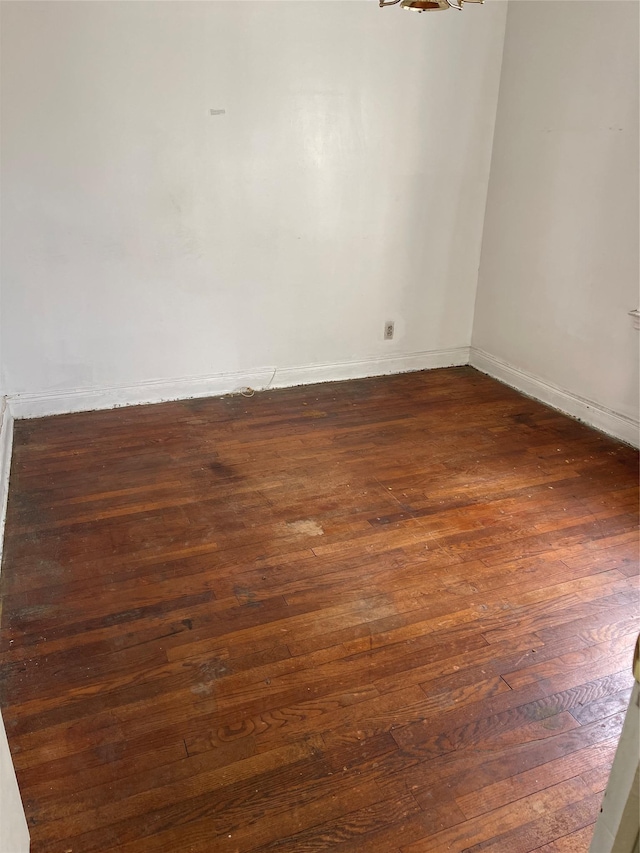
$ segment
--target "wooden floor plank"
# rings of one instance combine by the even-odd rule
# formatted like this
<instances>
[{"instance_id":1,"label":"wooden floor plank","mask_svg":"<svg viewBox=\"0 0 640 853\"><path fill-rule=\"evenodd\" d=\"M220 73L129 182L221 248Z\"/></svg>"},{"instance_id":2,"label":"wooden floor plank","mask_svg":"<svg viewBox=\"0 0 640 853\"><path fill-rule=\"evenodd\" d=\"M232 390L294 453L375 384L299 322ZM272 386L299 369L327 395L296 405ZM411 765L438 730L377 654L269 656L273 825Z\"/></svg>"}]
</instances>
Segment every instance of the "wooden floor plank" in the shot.
<instances>
[{"instance_id":1,"label":"wooden floor plank","mask_svg":"<svg viewBox=\"0 0 640 853\"><path fill-rule=\"evenodd\" d=\"M583 781L578 777L550 786L539 793L519 800L458 824L435 834L403 847L403 853L439 853L443 850L452 849L468 851L481 844L492 845L496 839L506 836L510 833L525 829L544 812L549 819L556 812L581 801L588 797L593 797ZM504 850L511 849L503 844L499 849Z\"/></svg>"},{"instance_id":2,"label":"wooden floor plank","mask_svg":"<svg viewBox=\"0 0 640 853\"><path fill-rule=\"evenodd\" d=\"M581 829L562 836L555 840L536 849L535 853L583 853L588 850L593 833L593 825L588 825Z\"/></svg>"},{"instance_id":3,"label":"wooden floor plank","mask_svg":"<svg viewBox=\"0 0 640 853\"><path fill-rule=\"evenodd\" d=\"M638 602L638 453L468 368L451 369L232 396L16 422L0 595L0 699L35 853L276 852L401 853L483 851L578 853L587 849L628 701Z\"/></svg>"},{"instance_id":4,"label":"wooden floor plank","mask_svg":"<svg viewBox=\"0 0 640 853\"><path fill-rule=\"evenodd\" d=\"M579 799L559 809L552 807L546 815L491 839L479 842L467 848L465 853L498 853L498 851L510 850L514 853L530 853L540 846L591 825L594 811L601 801L601 794L596 794Z\"/></svg>"},{"instance_id":5,"label":"wooden floor plank","mask_svg":"<svg viewBox=\"0 0 640 853\"><path fill-rule=\"evenodd\" d=\"M458 799L457 804L468 819L501 807L557 783L580 775L587 786L593 791L593 784L590 774L594 767L610 766L615 752L616 742L612 741L583 749L546 763L541 766L480 789Z\"/></svg>"}]
</instances>

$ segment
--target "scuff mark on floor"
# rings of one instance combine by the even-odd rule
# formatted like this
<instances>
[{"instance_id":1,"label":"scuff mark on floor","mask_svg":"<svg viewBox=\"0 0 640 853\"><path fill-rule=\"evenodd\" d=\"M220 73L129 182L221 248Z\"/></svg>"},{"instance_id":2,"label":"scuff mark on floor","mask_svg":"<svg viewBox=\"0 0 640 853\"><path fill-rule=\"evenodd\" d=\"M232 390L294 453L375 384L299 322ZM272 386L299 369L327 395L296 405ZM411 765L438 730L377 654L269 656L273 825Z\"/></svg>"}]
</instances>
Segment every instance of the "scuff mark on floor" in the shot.
<instances>
[{"instance_id":1,"label":"scuff mark on floor","mask_svg":"<svg viewBox=\"0 0 640 853\"><path fill-rule=\"evenodd\" d=\"M294 535L309 536L318 536L324 534L324 529L319 523L311 519L305 519L292 522L286 522L285 527L288 533L293 533Z\"/></svg>"}]
</instances>

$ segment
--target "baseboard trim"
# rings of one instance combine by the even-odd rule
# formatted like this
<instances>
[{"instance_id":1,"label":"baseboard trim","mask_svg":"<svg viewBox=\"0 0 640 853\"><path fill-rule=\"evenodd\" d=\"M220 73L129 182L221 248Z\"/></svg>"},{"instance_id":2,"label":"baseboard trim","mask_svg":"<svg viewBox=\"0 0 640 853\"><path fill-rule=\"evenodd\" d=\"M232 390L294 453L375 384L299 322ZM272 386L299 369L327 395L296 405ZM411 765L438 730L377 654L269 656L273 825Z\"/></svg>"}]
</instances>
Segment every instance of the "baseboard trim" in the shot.
<instances>
[{"instance_id":1,"label":"baseboard trim","mask_svg":"<svg viewBox=\"0 0 640 853\"><path fill-rule=\"evenodd\" d=\"M360 361L310 365L298 368L285 368L277 371L271 387L287 387L331 381L337 381L425 370L467 365L469 361L469 347L455 348L400 355Z\"/></svg>"},{"instance_id":2,"label":"baseboard trim","mask_svg":"<svg viewBox=\"0 0 640 853\"><path fill-rule=\"evenodd\" d=\"M282 368L262 367L249 372L224 373L205 376L143 382L135 385L108 388L12 395L8 398L10 412L15 419L33 418L51 415L212 396L218 396L236 392L247 387L262 390L268 387L281 388L309 384L464 365L469 363L469 346L416 353L402 354L360 360Z\"/></svg>"},{"instance_id":3,"label":"baseboard trim","mask_svg":"<svg viewBox=\"0 0 640 853\"><path fill-rule=\"evenodd\" d=\"M587 424L609 435L636 447L640 446L640 422L614 412L590 400L581 397L543 380L527 372L514 367L482 350L471 346L469 362L471 366L515 389Z\"/></svg>"},{"instance_id":4,"label":"baseboard trim","mask_svg":"<svg viewBox=\"0 0 640 853\"><path fill-rule=\"evenodd\" d=\"M0 398L0 567L2 558L4 532L9 486L13 436L13 418L12 413L4 398Z\"/></svg>"},{"instance_id":5,"label":"baseboard trim","mask_svg":"<svg viewBox=\"0 0 640 853\"><path fill-rule=\"evenodd\" d=\"M281 368L263 367L250 371L145 382L130 386L41 393L8 396L4 412L0 442L0 513L0 535L4 521L14 419L35 418L44 416L221 395L235 393L247 387L260 390L270 387L278 388L464 365L468 364L519 391L612 436L636 447L640 446L640 423L574 394L513 366L478 348L460 347L350 361Z\"/></svg>"}]
</instances>

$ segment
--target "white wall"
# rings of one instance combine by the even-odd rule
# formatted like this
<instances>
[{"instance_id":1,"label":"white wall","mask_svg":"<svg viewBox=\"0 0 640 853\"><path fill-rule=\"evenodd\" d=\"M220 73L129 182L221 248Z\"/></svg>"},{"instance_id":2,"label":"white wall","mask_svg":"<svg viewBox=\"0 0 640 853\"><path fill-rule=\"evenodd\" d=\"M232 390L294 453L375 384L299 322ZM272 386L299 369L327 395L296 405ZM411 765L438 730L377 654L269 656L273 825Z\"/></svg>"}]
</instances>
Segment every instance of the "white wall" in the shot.
<instances>
[{"instance_id":1,"label":"white wall","mask_svg":"<svg viewBox=\"0 0 640 853\"><path fill-rule=\"evenodd\" d=\"M284 368L285 382L466 361L470 337L506 12L502 3L424 18L378 7L371 1L336 3L110 3L2 3L2 384L17 411L23 415L230 389L264 366ZM0 722L0 853L28 850L28 836L3 727ZM383 323L396 320L395 341L382 341ZM193 377L234 373L242 376L200 381ZM303 368L324 362L330 366L314 373Z\"/></svg>"},{"instance_id":2,"label":"white wall","mask_svg":"<svg viewBox=\"0 0 640 853\"><path fill-rule=\"evenodd\" d=\"M520 371L525 390L537 392L527 377L543 381L536 388L544 397L544 382L619 415L618 426L627 440L637 439L638 401L638 335L627 312L638 306L638 182L638 2L530 2L518 0L509 6L472 345ZM556 394L555 403L570 409L573 401ZM503 379L519 380L494 363Z\"/></svg>"},{"instance_id":3,"label":"white wall","mask_svg":"<svg viewBox=\"0 0 640 853\"><path fill-rule=\"evenodd\" d=\"M5 3L2 28L4 361L8 394L66 394L77 389L101 389L159 380L178 395L194 385L170 383L183 377L336 364L313 379L354 375L342 362L361 362L355 372L374 372L377 360L398 355L397 368L432 364L416 354L444 351L444 362L466 362L470 339L507 5L499 1L444 14L418 15L365 2ZM396 320L395 340L383 341L384 321ZM202 392L226 389L204 382ZM308 376L293 369L290 381Z\"/></svg>"}]
</instances>

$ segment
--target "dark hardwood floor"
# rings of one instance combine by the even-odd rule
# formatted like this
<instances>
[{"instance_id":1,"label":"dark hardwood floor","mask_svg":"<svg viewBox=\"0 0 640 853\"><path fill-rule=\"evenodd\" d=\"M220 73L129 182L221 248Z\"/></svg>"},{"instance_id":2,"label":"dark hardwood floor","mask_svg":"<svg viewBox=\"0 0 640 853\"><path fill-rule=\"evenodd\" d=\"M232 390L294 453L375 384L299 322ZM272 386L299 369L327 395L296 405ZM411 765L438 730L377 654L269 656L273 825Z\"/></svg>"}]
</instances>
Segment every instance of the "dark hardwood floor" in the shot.
<instances>
[{"instance_id":1,"label":"dark hardwood floor","mask_svg":"<svg viewBox=\"0 0 640 853\"><path fill-rule=\"evenodd\" d=\"M237 851L292 853L461 853L575 853L588 849L632 684L631 661L638 624L638 453L489 379L467 367L213 399L197 400L17 422L3 563L0 700L36 853L211 853Z\"/></svg>"}]
</instances>

